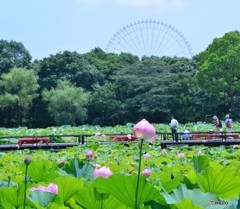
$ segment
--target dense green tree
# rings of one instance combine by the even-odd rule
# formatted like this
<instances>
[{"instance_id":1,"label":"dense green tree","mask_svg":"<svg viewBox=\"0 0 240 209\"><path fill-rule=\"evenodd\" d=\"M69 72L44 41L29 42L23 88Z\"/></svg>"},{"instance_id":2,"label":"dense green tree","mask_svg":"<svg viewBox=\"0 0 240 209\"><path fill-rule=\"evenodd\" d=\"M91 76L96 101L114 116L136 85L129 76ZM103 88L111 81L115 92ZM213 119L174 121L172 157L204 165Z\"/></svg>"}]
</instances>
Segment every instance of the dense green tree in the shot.
<instances>
[{"instance_id":1,"label":"dense green tree","mask_svg":"<svg viewBox=\"0 0 240 209\"><path fill-rule=\"evenodd\" d=\"M95 49L88 53L84 54L83 55L86 60L92 65L93 65L97 68L99 72L101 72L103 76L101 82L100 80L99 84L102 85L107 81L112 81L111 77L118 71L128 65L130 65L138 61L138 57L130 54L124 53L119 54L109 53L104 52L103 50L99 48L95 48Z\"/></svg>"},{"instance_id":2,"label":"dense green tree","mask_svg":"<svg viewBox=\"0 0 240 209\"><path fill-rule=\"evenodd\" d=\"M1 110L7 113L8 121L7 125L11 125L11 120L14 120L12 125L18 125L18 126L22 125L22 121L27 112L32 104L32 100L37 97L37 90L39 86L36 79L38 79L33 70L27 70L23 68L16 68L16 67L11 69L9 73L2 74L0 82L1 93L0 96L0 106Z\"/></svg>"},{"instance_id":3,"label":"dense green tree","mask_svg":"<svg viewBox=\"0 0 240 209\"><path fill-rule=\"evenodd\" d=\"M0 73L7 73L9 72L11 68L15 67L22 68L29 68L31 65L31 57L30 53L26 50L23 44L15 41L12 41L0 40Z\"/></svg>"},{"instance_id":4,"label":"dense green tree","mask_svg":"<svg viewBox=\"0 0 240 209\"><path fill-rule=\"evenodd\" d=\"M83 122L87 119L87 111L86 106L88 103L89 98L89 94L84 92L84 90L80 87L76 87L73 85L68 81L65 80L61 81L61 79L58 83L56 88L52 88L51 90L45 90L42 92L43 100L48 103L47 108L48 110L54 120L56 125L77 125Z\"/></svg>"},{"instance_id":5,"label":"dense green tree","mask_svg":"<svg viewBox=\"0 0 240 209\"><path fill-rule=\"evenodd\" d=\"M143 58L143 60L119 71L115 78L118 86L120 86L118 94L124 104L125 104L122 117L130 121L135 121L141 118L147 118L154 122L165 122L171 118L169 117L173 114L177 117L181 117L182 122L183 121L190 117L193 117L193 111L191 111L191 96L193 96L192 87L193 83L193 76L195 71L191 66L188 59L180 58L170 58L164 57L162 58L153 57L149 58Z\"/></svg>"},{"instance_id":6,"label":"dense green tree","mask_svg":"<svg viewBox=\"0 0 240 209\"><path fill-rule=\"evenodd\" d=\"M196 59L198 63L198 72L196 76L197 79L201 88L208 92L208 95L211 95L212 101L214 104L215 111L213 112L223 114L229 112L234 114L234 110L239 106L237 99L240 95L240 36L240 32L235 31L227 33L221 38L215 38L205 51L196 56ZM238 112L240 110L238 107Z\"/></svg>"},{"instance_id":7,"label":"dense green tree","mask_svg":"<svg viewBox=\"0 0 240 209\"><path fill-rule=\"evenodd\" d=\"M77 87L81 87L89 91L93 89L94 84L98 82L98 79L102 76L97 70L95 66L91 64L83 58L84 57L76 52L63 51L65 52L53 55L38 62L39 68L38 73L40 80L41 89L45 89L45 88L49 90L56 87L59 80L65 79L69 80L73 85L74 83Z\"/></svg>"},{"instance_id":8,"label":"dense green tree","mask_svg":"<svg viewBox=\"0 0 240 209\"><path fill-rule=\"evenodd\" d=\"M113 83L108 82L105 85L96 87L95 91L94 92L91 97L88 108L90 110L89 115L89 122L93 124L109 125L113 125L120 124L118 123L122 122L121 115L119 112L121 105L123 105L119 98L117 96L117 86Z\"/></svg>"}]
</instances>

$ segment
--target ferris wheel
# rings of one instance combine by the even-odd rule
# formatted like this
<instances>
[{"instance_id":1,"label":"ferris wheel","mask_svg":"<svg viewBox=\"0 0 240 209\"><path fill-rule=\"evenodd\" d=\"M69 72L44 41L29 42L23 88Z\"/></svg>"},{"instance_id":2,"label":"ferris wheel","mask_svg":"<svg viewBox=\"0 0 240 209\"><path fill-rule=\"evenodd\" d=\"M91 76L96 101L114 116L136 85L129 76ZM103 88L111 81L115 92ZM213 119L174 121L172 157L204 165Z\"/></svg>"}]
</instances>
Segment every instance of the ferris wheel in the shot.
<instances>
[{"instance_id":1,"label":"ferris wheel","mask_svg":"<svg viewBox=\"0 0 240 209\"><path fill-rule=\"evenodd\" d=\"M179 31L172 26L166 23L154 20L141 20L127 25L121 28L111 39L107 45L106 50L107 52L118 53L129 53L138 56L140 59L144 56L150 57L151 56L156 56L160 57L164 56L173 57L180 57L193 58L193 52L189 42L187 40Z\"/></svg>"}]
</instances>

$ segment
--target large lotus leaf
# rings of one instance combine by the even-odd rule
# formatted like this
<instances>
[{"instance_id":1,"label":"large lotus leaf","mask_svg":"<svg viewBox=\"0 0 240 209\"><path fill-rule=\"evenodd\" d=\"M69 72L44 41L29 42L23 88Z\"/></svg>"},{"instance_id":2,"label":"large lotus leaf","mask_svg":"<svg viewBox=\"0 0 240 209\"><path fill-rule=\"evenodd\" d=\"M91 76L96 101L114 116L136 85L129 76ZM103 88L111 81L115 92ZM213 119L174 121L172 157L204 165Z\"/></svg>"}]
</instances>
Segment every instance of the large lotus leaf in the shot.
<instances>
[{"instance_id":1,"label":"large lotus leaf","mask_svg":"<svg viewBox=\"0 0 240 209\"><path fill-rule=\"evenodd\" d=\"M83 187L83 183L78 179L70 176L64 176L56 179L56 183L58 186L58 195L61 199L63 202L67 202L79 189Z\"/></svg>"},{"instance_id":2,"label":"large lotus leaf","mask_svg":"<svg viewBox=\"0 0 240 209\"><path fill-rule=\"evenodd\" d=\"M17 186L17 183L16 183L10 180L12 179L10 178L7 180L4 179L0 180L0 188L10 187L14 187Z\"/></svg>"},{"instance_id":3,"label":"large lotus leaf","mask_svg":"<svg viewBox=\"0 0 240 209\"><path fill-rule=\"evenodd\" d=\"M189 199L185 199L180 202L175 204L176 208L179 209L189 209L187 208L192 209L204 209L204 208L198 205L196 205Z\"/></svg>"},{"instance_id":4,"label":"large lotus leaf","mask_svg":"<svg viewBox=\"0 0 240 209\"><path fill-rule=\"evenodd\" d=\"M43 207L47 207L51 202L55 202L54 201L57 196L58 195L48 192L44 192L37 190L33 191L32 191L29 196L29 199L40 204Z\"/></svg>"},{"instance_id":5,"label":"large lotus leaf","mask_svg":"<svg viewBox=\"0 0 240 209\"><path fill-rule=\"evenodd\" d=\"M170 209L170 206L166 205L168 204L164 205L166 204L162 205L161 203L153 201L151 201L147 203L144 205L149 205L149 208L152 209Z\"/></svg>"},{"instance_id":6,"label":"large lotus leaf","mask_svg":"<svg viewBox=\"0 0 240 209\"><path fill-rule=\"evenodd\" d=\"M179 175L177 176L172 180L161 180L161 183L163 187L168 193L172 191L174 189L178 187L181 181L183 181L184 177L183 175Z\"/></svg>"},{"instance_id":7,"label":"large lotus leaf","mask_svg":"<svg viewBox=\"0 0 240 209\"><path fill-rule=\"evenodd\" d=\"M199 189L188 190L184 184L180 184L179 188L173 190L173 193L169 194L165 192L162 193L162 194L165 198L166 202L169 204L175 204L179 203L185 199L190 199L194 205L199 206L200 206L205 209L212 209L212 205L210 203L213 201L219 201L219 199L215 195L208 192L209 193L204 193ZM219 206L218 209L225 209L229 208L227 205L227 207L223 205L224 206ZM188 204L192 204L188 201L183 205ZM188 208L192 208L190 207L185 207Z\"/></svg>"},{"instance_id":8,"label":"large lotus leaf","mask_svg":"<svg viewBox=\"0 0 240 209\"><path fill-rule=\"evenodd\" d=\"M39 182L46 182L54 180L55 178L59 176L60 175L56 172L56 168L54 164L48 160L42 160L40 161L34 162L34 161L30 163L30 164L28 167L28 176L32 178L34 181Z\"/></svg>"},{"instance_id":9,"label":"large lotus leaf","mask_svg":"<svg viewBox=\"0 0 240 209\"><path fill-rule=\"evenodd\" d=\"M60 205L56 203L51 203L49 206L48 209L69 209L69 207L63 205ZM77 209L81 208L80 206L79 208L76 208ZM74 209L75 209L75 208Z\"/></svg>"},{"instance_id":10,"label":"large lotus leaf","mask_svg":"<svg viewBox=\"0 0 240 209\"><path fill-rule=\"evenodd\" d=\"M0 197L4 197L4 199L2 201L2 205L6 208L21 208L19 207L23 206L24 200L24 184L22 183L17 186L19 187L11 187L0 189Z\"/></svg>"},{"instance_id":11,"label":"large lotus leaf","mask_svg":"<svg viewBox=\"0 0 240 209\"><path fill-rule=\"evenodd\" d=\"M222 166L216 163L212 163L212 165L206 169L203 173L199 174L197 174L198 182L199 187L205 192L210 192L217 195L217 196L222 198L228 200L238 197L238 196L240 192L240 176L236 174L238 173L237 169L233 166Z\"/></svg>"},{"instance_id":12,"label":"large lotus leaf","mask_svg":"<svg viewBox=\"0 0 240 209\"><path fill-rule=\"evenodd\" d=\"M193 156L193 160L194 168L197 173L201 173L203 171L208 167L209 167L209 160L207 156L203 155L199 155L197 156Z\"/></svg>"},{"instance_id":13,"label":"large lotus leaf","mask_svg":"<svg viewBox=\"0 0 240 209\"><path fill-rule=\"evenodd\" d=\"M131 208L135 208L135 198L137 183L137 176L126 176L122 174L115 174L117 175L113 175L106 179L100 177L95 180L94 185L99 191L99 192L104 193L110 194L114 196L120 201ZM139 184L138 197L137 204L145 203L152 200L159 198L160 194L158 190L146 180L146 178L143 174L140 178Z\"/></svg>"},{"instance_id":14,"label":"large lotus leaf","mask_svg":"<svg viewBox=\"0 0 240 209\"><path fill-rule=\"evenodd\" d=\"M88 164L83 164L83 162L80 162L79 159L75 158L73 159L65 165L64 169L67 173L72 175L78 178L93 179L94 168L91 164L87 163Z\"/></svg>"},{"instance_id":15,"label":"large lotus leaf","mask_svg":"<svg viewBox=\"0 0 240 209\"><path fill-rule=\"evenodd\" d=\"M117 199L113 196L108 194L102 194L96 191L96 187L95 189L92 185L88 184L85 188L81 188L74 196L74 198L81 206L85 208L98 209L124 209L127 207L124 205Z\"/></svg>"}]
</instances>

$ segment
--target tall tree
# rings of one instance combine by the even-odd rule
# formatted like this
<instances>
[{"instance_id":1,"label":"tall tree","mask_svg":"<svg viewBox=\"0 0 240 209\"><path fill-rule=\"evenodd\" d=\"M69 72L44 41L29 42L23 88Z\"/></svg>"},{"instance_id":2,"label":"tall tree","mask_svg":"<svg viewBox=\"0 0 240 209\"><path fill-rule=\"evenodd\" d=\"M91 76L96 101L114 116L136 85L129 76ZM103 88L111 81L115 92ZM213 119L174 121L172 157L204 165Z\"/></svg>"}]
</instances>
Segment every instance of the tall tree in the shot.
<instances>
[{"instance_id":1,"label":"tall tree","mask_svg":"<svg viewBox=\"0 0 240 209\"><path fill-rule=\"evenodd\" d=\"M15 67L22 68L29 68L31 64L31 58L32 58L29 52L29 51L26 50L23 44L15 41L9 41L11 42L4 40L0 40L0 73L7 73L9 72L11 68Z\"/></svg>"},{"instance_id":2,"label":"tall tree","mask_svg":"<svg viewBox=\"0 0 240 209\"><path fill-rule=\"evenodd\" d=\"M219 103L218 107L218 111L225 112L231 112L239 106L237 99L240 95L240 56L240 32L235 31L227 33L221 38L215 38L205 51L196 56L199 68L196 77L198 79L199 85L201 88L209 92L215 104L215 108Z\"/></svg>"},{"instance_id":3,"label":"tall tree","mask_svg":"<svg viewBox=\"0 0 240 209\"><path fill-rule=\"evenodd\" d=\"M83 122L87 119L87 109L86 107L88 103L89 95L88 93L85 93L83 89L79 87L76 87L66 80L60 80L58 83L56 88L52 88L51 90L45 90L42 92L43 98L44 101L47 102L48 106L48 110L57 125L78 125Z\"/></svg>"},{"instance_id":4,"label":"tall tree","mask_svg":"<svg viewBox=\"0 0 240 209\"><path fill-rule=\"evenodd\" d=\"M22 120L23 118L26 114L30 107L32 103L32 100L37 97L37 93L36 92L39 86L37 80L38 79L33 70L27 70L23 68L16 68L16 67L11 69L9 73L6 73L1 76L2 80L0 80L1 93L0 96L0 106L1 110L4 110L8 112L8 120L10 124L10 116L14 118L15 118L16 115L16 121L17 121L15 125L19 125L18 126L22 125Z\"/></svg>"},{"instance_id":5,"label":"tall tree","mask_svg":"<svg viewBox=\"0 0 240 209\"><path fill-rule=\"evenodd\" d=\"M93 87L98 81L102 76L101 74L94 65L90 64L87 60L83 58L84 57L76 52L63 51L63 53L59 53L55 55L51 55L50 57L44 59L38 63L39 67L38 73L40 80L41 89L47 88L49 90L56 87L59 80L68 79L73 85L74 83L77 87L81 87L89 91L93 89Z\"/></svg>"},{"instance_id":6,"label":"tall tree","mask_svg":"<svg viewBox=\"0 0 240 209\"><path fill-rule=\"evenodd\" d=\"M119 92L118 94L124 104L122 111L122 117L129 121L138 120L141 118L148 118L154 122L165 122L170 118L171 114L175 114L177 117L181 117L182 122L191 116L185 113L193 114L187 110L191 108L190 102L191 100L191 87L193 78L194 70L189 62L189 60L181 58L161 58L153 57L149 58L145 58L141 61L130 66L118 72L115 77L117 85L119 86Z\"/></svg>"}]
</instances>

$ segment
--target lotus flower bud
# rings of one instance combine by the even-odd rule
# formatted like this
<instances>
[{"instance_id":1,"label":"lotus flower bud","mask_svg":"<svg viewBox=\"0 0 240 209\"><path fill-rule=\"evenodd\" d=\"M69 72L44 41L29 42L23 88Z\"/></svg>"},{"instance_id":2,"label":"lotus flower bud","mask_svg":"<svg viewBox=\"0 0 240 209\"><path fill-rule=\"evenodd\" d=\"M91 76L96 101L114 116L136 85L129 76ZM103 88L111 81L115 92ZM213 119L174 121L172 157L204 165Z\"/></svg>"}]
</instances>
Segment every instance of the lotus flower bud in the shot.
<instances>
[{"instance_id":1,"label":"lotus flower bud","mask_svg":"<svg viewBox=\"0 0 240 209\"><path fill-rule=\"evenodd\" d=\"M59 163L58 167L61 168L65 165L65 161L63 160Z\"/></svg>"},{"instance_id":2,"label":"lotus flower bud","mask_svg":"<svg viewBox=\"0 0 240 209\"><path fill-rule=\"evenodd\" d=\"M181 154L180 152L177 156L180 158L182 158L186 155L185 154L181 152Z\"/></svg>"},{"instance_id":3,"label":"lotus flower bud","mask_svg":"<svg viewBox=\"0 0 240 209\"><path fill-rule=\"evenodd\" d=\"M143 156L147 159L148 159L152 156L151 155L147 153Z\"/></svg>"},{"instance_id":4,"label":"lotus flower bud","mask_svg":"<svg viewBox=\"0 0 240 209\"><path fill-rule=\"evenodd\" d=\"M91 150L89 150L86 155L86 159L89 160L91 160L93 157L93 151Z\"/></svg>"},{"instance_id":5,"label":"lotus flower bud","mask_svg":"<svg viewBox=\"0 0 240 209\"><path fill-rule=\"evenodd\" d=\"M144 139L150 139L155 136L156 131L153 125L152 125L146 120L144 119L142 120L135 125L133 129L134 133L134 134L137 138Z\"/></svg>"},{"instance_id":6,"label":"lotus flower bud","mask_svg":"<svg viewBox=\"0 0 240 209\"><path fill-rule=\"evenodd\" d=\"M24 160L24 162L26 165L27 167L31 162L31 160L30 156L27 156Z\"/></svg>"},{"instance_id":7,"label":"lotus flower bud","mask_svg":"<svg viewBox=\"0 0 240 209\"><path fill-rule=\"evenodd\" d=\"M149 169L144 169L141 173L146 175L148 178L151 174L153 172Z\"/></svg>"},{"instance_id":8,"label":"lotus flower bud","mask_svg":"<svg viewBox=\"0 0 240 209\"><path fill-rule=\"evenodd\" d=\"M163 148L161 152L163 153L161 154L166 154L168 152L164 149Z\"/></svg>"}]
</instances>

